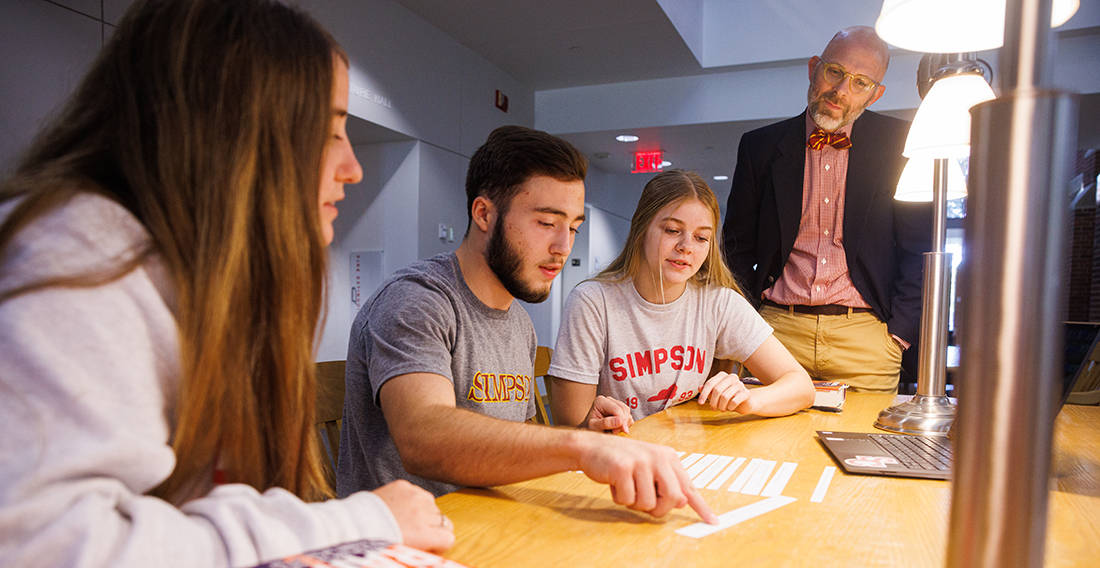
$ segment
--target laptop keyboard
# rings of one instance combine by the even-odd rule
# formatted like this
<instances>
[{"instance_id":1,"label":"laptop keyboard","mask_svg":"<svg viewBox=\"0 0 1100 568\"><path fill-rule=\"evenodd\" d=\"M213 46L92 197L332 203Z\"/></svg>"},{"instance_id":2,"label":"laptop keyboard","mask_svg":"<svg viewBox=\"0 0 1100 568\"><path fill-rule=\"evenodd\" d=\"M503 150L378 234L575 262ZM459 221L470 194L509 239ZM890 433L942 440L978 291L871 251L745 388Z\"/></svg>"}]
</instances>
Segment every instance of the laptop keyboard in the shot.
<instances>
[{"instance_id":1,"label":"laptop keyboard","mask_svg":"<svg viewBox=\"0 0 1100 568\"><path fill-rule=\"evenodd\" d=\"M902 464L911 469L938 470L950 470L953 459L953 452L936 437L881 434L870 434L870 438L878 444Z\"/></svg>"}]
</instances>

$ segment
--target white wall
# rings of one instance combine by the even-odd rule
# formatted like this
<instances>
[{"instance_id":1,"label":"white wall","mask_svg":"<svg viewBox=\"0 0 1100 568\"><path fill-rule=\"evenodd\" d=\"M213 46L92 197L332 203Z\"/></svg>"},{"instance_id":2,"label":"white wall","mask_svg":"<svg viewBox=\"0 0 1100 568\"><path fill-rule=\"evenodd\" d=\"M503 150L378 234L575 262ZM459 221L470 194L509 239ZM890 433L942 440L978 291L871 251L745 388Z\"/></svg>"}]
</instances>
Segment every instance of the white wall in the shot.
<instances>
[{"instance_id":1,"label":"white wall","mask_svg":"<svg viewBox=\"0 0 1100 568\"><path fill-rule=\"evenodd\" d=\"M808 83L807 59L764 68L754 68L684 77L668 78L540 91L536 95L536 128L552 133L567 133L691 124L703 124L783 118L796 115L805 108ZM904 52L893 54L884 83L888 85L885 94L874 104L877 111L917 108L920 101L914 86L920 55ZM767 96L761 97L761 89L766 89Z\"/></svg>"},{"instance_id":2,"label":"white wall","mask_svg":"<svg viewBox=\"0 0 1100 568\"><path fill-rule=\"evenodd\" d=\"M609 173L590 167L586 183L586 203L618 215L629 220L635 210L642 191L645 185L655 174L619 174Z\"/></svg>"},{"instance_id":3,"label":"white wall","mask_svg":"<svg viewBox=\"0 0 1100 568\"><path fill-rule=\"evenodd\" d=\"M805 108L809 57L820 52L828 41L827 36L816 49L806 51L801 58L777 62L768 66L747 66L698 75L540 91L536 94L536 128L558 134L690 124L704 124L786 118L797 114ZM1056 34L1055 64L1051 78L1052 86L1078 93L1100 93L1100 73L1096 70L1100 55L1100 36L1094 27L1083 30L1068 30ZM884 83L888 88L872 108L879 112L915 109L921 103L915 84L921 54L894 49ZM1000 76L997 50L978 53L993 68L995 90ZM1081 18L1094 18L1092 11L1074 18L1071 23Z\"/></svg>"},{"instance_id":4,"label":"white wall","mask_svg":"<svg viewBox=\"0 0 1100 568\"><path fill-rule=\"evenodd\" d=\"M586 208L588 217L586 222L589 226L589 235L588 266L592 275L606 268L620 253L625 245L630 227L630 220L619 215L590 205Z\"/></svg>"},{"instance_id":5,"label":"white wall","mask_svg":"<svg viewBox=\"0 0 1100 568\"><path fill-rule=\"evenodd\" d=\"M5 0L0 7L0 79L0 179L10 173L19 157L47 120L56 113L75 88L101 47L104 26L98 18L100 0L68 0L64 2L70 9L40 0Z\"/></svg>"},{"instance_id":6,"label":"white wall","mask_svg":"<svg viewBox=\"0 0 1100 568\"><path fill-rule=\"evenodd\" d=\"M619 253L625 244L630 225L629 219L608 211L587 201L585 207L586 220L578 230L573 247L565 266L554 284L555 300L563 304L564 300L577 284L593 276L608 265ZM550 319L544 325L545 329L535 329L539 335L539 344L554 347L560 320L560 306L551 306L542 310L549 312ZM586 189L590 184L586 181ZM549 336L544 338L543 333Z\"/></svg>"},{"instance_id":7,"label":"white wall","mask_svg":"<svg viewBox=\"0 0 1100 568\"><path fill-rule=\"evenodd\" d=\"M506 124L534 125L533 91L440 31L391 0L361 0L333 2L329 0L301 0L302 4L330 31L348 53L352 69L350 76L353 86L349 112L366 120L469 158L494 127ZM495 109L494 103L497 89L509 96L508 113Z\"/></svg>"},{"instance_id":8,"label":"white wall","mask_svg":"<svg viewBox=\"0 0 1100 568\"><path fill-rule=\"evenodd\" d=\"M704 4L703 56L700 60L704 67L737 65L761 61L805 60L821 51L837 30L821 25L822 21L845 21L845 26L860 25L873 26L882 5L882 0L834 0L827 2L808 2L804 0L770 0L758 2L757 9L747 12L734 0L706 0ZM778 34L774 28L774 21L783 21L786 27ZM759 57L762 52L767 55L763 58Z\"/></svg>"},{"instance_id":9,"label":"white wall","mask_svg":"<svg viewBox=\"0 0 1100 568\"><path fill-rule=\"evenodd\" d=\"M469 161L468 157L424 143L420 146L422 158L419 177L421 205L417 219L408 219L407 223L417 222L418 228L418 258L427 258L441 253L454 251L461 242L467 226L468 215L466 211L465 176ZM439 224L445 224L453 234L453 241L439 238Z\"/></svg>"},{"instance_id":10,"label":"white wall","mask_svg":"<svg viewBox=\"0 0 1100 568\"><path fill-rule=\"evenodd\" d=\"M383 275L387 276L418 259L416 232L410 221L417 219L419 206L417 195L420 166L420 142L408 141L354 147L364 172L364 180L358 184L345 187L346 198L338 204L339 214L334 223L334 241L329 248L329 291L327 315L317 354L318 361L346 359L350 327L356 311L351 301L350 258L354 251L382 251ZM375 290L361 290L364 296L369 297Z\"/></svg>"},{"instance_id":11,"label":"white wall","mask_svg":"<svg viewBox=\"0 0 1100 568\"><path fill-rule=\"evenodd\" d=\"M318 356L319 360L345 357L347 340L354 314L350 302L349 262L352 251L383 250L384 277L419 259L456 249L468 224L464 183L468 159L495 127L507 124L534 125L534 92L409 11L390 0L358 0L351 2L307 0L303 3L346 49L351 64L349 114L420 141L356 147L366 175L362 187L348 188L349 197L340 206L340 228L331 253L332 298ZM497 89L509 96L508 113L498 110L494 104ZM443 223L454 230L455 241L439 240L438 224ZM366 201L350 195L362 190Z\"/></svg>"}]
</instances>

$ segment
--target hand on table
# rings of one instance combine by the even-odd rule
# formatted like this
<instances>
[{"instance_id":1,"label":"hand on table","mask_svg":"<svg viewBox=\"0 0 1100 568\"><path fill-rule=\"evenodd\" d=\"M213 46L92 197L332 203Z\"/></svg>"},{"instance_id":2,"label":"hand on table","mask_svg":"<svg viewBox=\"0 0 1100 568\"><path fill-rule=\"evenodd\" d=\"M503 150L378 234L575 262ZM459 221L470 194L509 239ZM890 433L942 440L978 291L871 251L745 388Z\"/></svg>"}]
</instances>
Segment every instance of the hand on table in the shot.
<instances>
[{"instance_id":1,"label":"hand on table","mask_svg":"<svg viewBox=\"0 0 1100 568\"><path fill-rule=\"evenodd\" d=\"M719 521L692 483L674 450L668 447L621 437L602 436L593 440L593 446L582 454L582 469L586 475L595 481L609 485L614 502L632 509L660 517L673 509L689 505L707 523L716 525Z\"/></svg>"},{"instance_id":2,"label":"hand on table","mask_svg":"<svg viewBox=\"0 0 1100 568\"><path fill-rule=\"evenodd\" d=\"M394 516L401 530L405 545L431 552L441 552L451 547L455 543L454 527L450 520L441 513L431 493L404 480L397 480L372 491L384 501Z\"/></svg>"},{"instance_id":3,"label":"hand on table","mask_svg":"<svg viewBox=\"0 0 1100 568\"><path fill-rule=\"evenodd\" d=\"M755 413L756 405L751 392L742 382L737 374L720 373L706 381L700 392L698 400L699 405L709 404L712 409L718 411L733 411L746 415Z\"/></svg>"},{"instance_id":4,"label":"hand on table","mask_svg":"<svg viewBox=\"0 0 1100 568\"><path fill-rule=\"evenodd\" d=\"M629 426L634 422L629 407L621 401L601 395L596 397L584 423L589 430L616 434L621 432L629 434Z\"/></svg>"}]
</instances>

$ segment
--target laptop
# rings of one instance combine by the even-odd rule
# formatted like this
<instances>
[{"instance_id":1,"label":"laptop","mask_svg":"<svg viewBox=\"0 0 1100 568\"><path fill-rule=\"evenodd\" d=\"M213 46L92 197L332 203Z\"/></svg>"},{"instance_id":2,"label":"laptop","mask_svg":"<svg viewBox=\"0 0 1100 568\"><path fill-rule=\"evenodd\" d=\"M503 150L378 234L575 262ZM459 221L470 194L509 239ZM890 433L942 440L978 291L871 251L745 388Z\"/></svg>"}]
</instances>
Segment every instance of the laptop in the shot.
<instances>
[{"instance_id":1,"label":"laptop","mask_svg":"<svg viewBox=\"0 0 1100 568\"><path fill-rule=\"evenodd\" d=\"M946 480L950 479L953 456L952 442L947 435L910 435L906 434L817 431L818 437L842 469L848 473ZM1100 339L1100 323L1066 322L1065 327L1064 372L1060 410L1078 379L1090 369L1089 356L1095 350Z\"/></svg>"}]
</instances>

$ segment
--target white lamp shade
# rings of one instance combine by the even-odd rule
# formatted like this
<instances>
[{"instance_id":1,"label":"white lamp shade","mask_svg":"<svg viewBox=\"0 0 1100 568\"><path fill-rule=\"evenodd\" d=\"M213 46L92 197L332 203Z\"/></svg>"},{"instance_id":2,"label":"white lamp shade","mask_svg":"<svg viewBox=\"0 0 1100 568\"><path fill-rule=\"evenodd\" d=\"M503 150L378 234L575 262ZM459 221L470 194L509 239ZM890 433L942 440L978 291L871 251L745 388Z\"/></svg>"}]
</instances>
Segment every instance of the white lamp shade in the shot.
<instances>
[{"instance_id":1,"label":"white lamp shade","mask_svg":"<svg viewBox=\"0 0 1100 568\"><path fill-rule=\"evenodd\" d=\"M990 50L1002 47L1005 19L1006 0L885 0L875 25L876 32L885 41L897 47L917 52L934 53L955 53ZM1053 0L1051 25L1056 28L1069 20L1079 8L1081 0Z\"/></svg>"},{"instance_id":2,"label":"white lamp shade","mask_svg":"<svg viewBox=\"0 0 1100 568\"><path fill-rule=\"evenodd\" d=\"M981 76L974 74L963 74L940 79L935 82L918 109L906 140L903 155L910 158L959 158L968 156L970 151L970 108L974 105L994 98L994 92Z\"/></svg>"},{"instance_id":3,"label":"white lamp shade","mask_svg":"<svg viewBox=\"0 0 1100 568\"><path fill-rule=\"evenodd\" d=\"M934 159L920 158L910 158L906 164L898 184L895 195L895 199L900 201L923 202L929 202L933 200L934 181ZM966 181L961 167L957 159L947 159L948 174L947 200L959 199L967 195Z\"/></svg>"}]
</instances>

